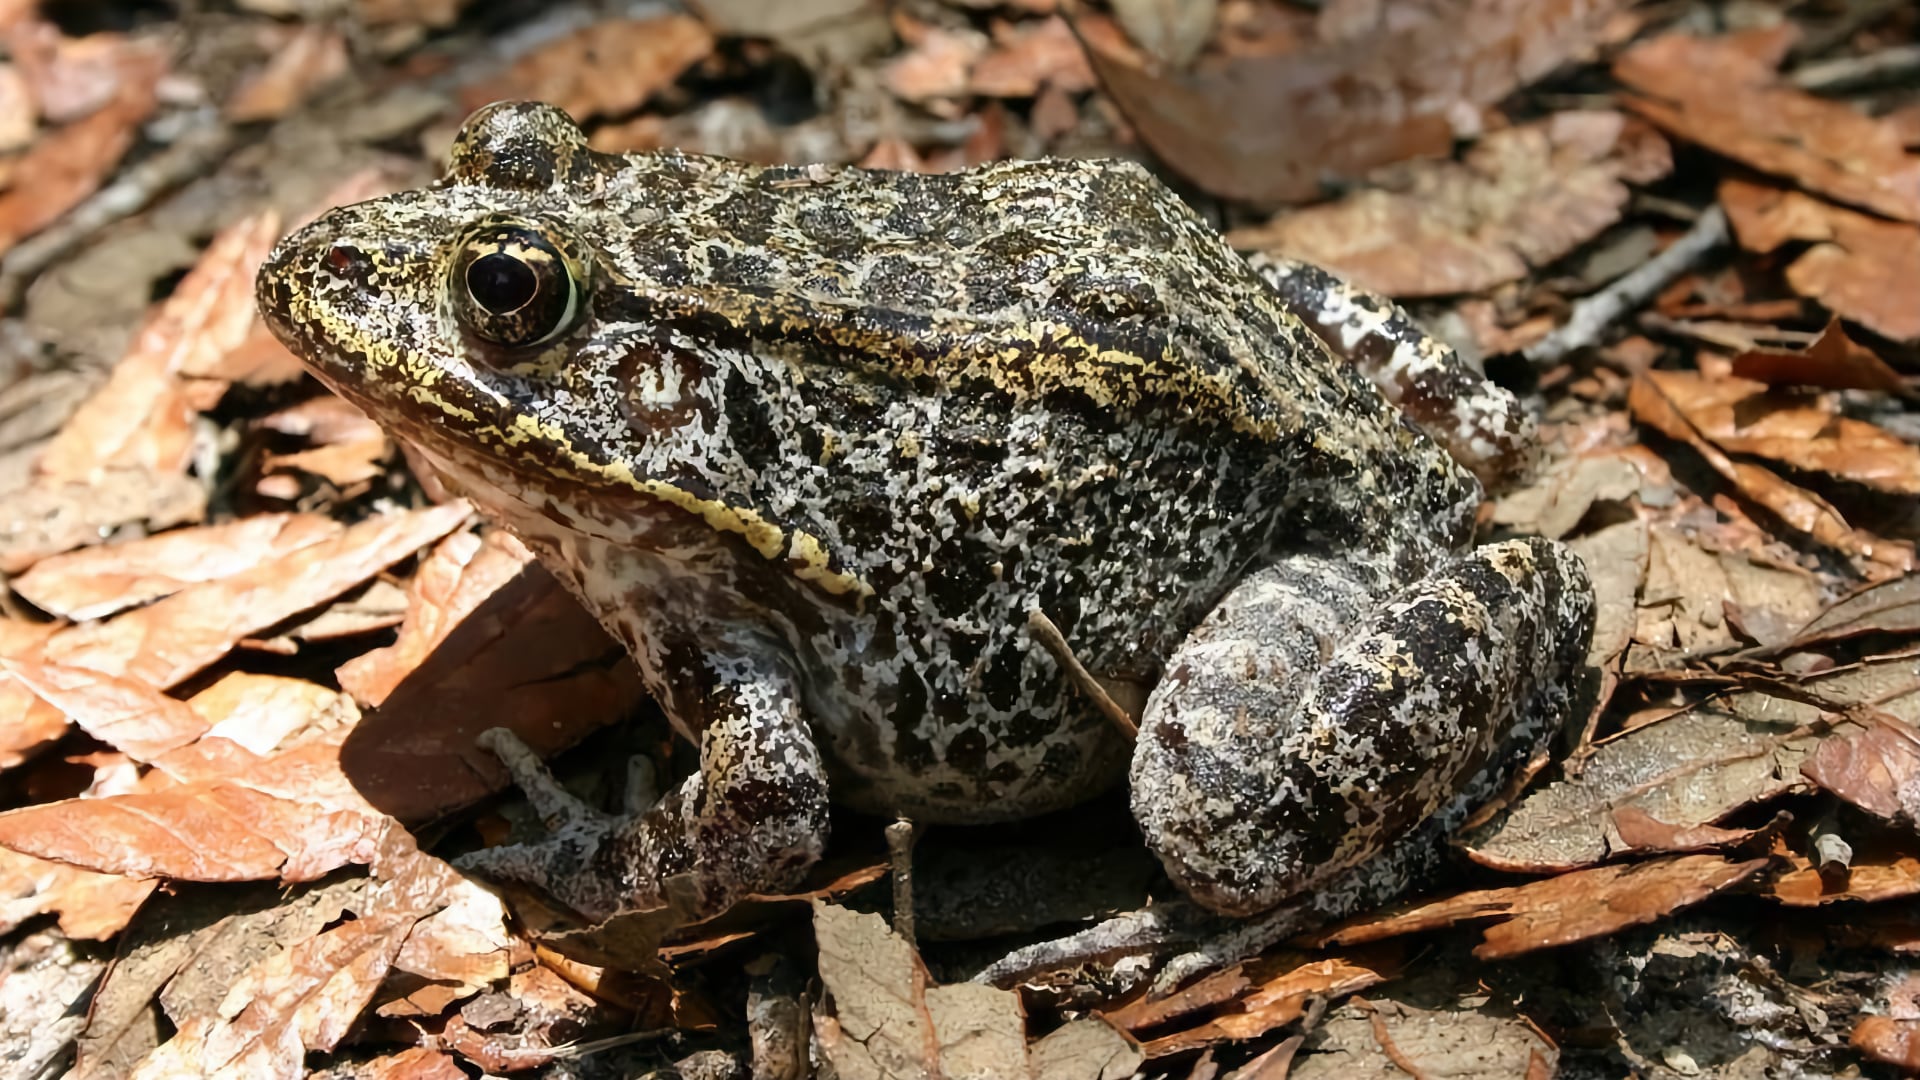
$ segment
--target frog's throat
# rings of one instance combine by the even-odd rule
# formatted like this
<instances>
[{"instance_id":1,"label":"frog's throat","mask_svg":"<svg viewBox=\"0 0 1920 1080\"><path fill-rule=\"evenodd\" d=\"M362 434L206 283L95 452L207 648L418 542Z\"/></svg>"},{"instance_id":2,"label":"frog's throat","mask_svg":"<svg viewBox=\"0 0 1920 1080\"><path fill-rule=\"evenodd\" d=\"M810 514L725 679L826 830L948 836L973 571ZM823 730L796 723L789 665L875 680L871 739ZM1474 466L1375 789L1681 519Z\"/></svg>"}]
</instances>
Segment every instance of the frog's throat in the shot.
<instances>
[{"instance_id":1,"label":"frog's throat","mask_svg":"<svg viewBox=\"0 0 1920 1080\"><path fill-rule=\"evenodd\" d=\"M563 429L524 413L514 415L507 430L491 429L481 434L507 448L539 447L545 451L539 465L548 479L591 491L631 491L646 500L694 516L715 533L737 535L750 548L768 561L783 560L788 574L827 594L860 602L874 595L874 588L859 575L833 566L829 551L814 534L772 521L750 507L738 506L656 478L638 476L625 461L600 461L577 449ZM402 436L423 449L440 471L468 490L504 487L450 461L443 440L414 430ZM631 537L595 529L592 521L575 520L569 527L612 543L630 541Z\"/></svg>"}]
</instances>

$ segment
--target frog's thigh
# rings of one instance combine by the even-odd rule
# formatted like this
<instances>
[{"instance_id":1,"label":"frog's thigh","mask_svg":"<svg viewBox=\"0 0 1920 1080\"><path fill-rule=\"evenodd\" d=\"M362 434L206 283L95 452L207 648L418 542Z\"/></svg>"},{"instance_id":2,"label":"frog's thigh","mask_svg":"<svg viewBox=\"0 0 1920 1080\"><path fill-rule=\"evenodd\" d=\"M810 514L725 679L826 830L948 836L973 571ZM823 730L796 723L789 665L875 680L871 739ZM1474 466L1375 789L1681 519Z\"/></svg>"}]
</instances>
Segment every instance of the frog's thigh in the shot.
<instances>
[{"instance_id":1,"label":"frog's thigh","mask_svg":"<svg viewBox=\"0 0 1920 1080\"><path fill-rule=\"evenodd\" d=\"M1508 761L1524 759L1564 719L1571 673L1584 655L1593 619L1591 589L1578 558L1551 540L1523 540L1490 545L1456 558L1378 603L1344 583L1333 589L1355 613L1328 634L1305 633L1302 626L1325 615L1298 602L1305 591L1329 586L1312 578L1315 563L1297 558L1264 570L1241 584L1177 651L1146 707L1131 772L1133 810L1168 872L1199 902L1227 913L1264 911L1360 863L1445 806L1454 812L1466 787L1497 788ZM1301 671L1301 641L1318 635L1335 642L1313 671Z\"/></svg>"}]
</instances>

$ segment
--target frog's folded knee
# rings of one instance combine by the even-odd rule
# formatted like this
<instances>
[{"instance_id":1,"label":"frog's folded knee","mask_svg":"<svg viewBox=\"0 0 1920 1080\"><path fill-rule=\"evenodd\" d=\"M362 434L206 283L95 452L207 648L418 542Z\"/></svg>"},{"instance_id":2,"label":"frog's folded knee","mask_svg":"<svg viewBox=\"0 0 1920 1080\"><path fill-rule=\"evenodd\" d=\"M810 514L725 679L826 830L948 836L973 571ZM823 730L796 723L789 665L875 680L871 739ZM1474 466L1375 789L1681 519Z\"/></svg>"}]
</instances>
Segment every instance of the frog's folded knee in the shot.
<instances>
[{"instance_id":1,"label":"frog's folded knee","mask_svg":"<svg viewBox=\"0 0 1920 1080\"><path fill-rule=\"evenodd\" d=\"M1301 628L1312 616L1288 581L1302 568L1285 564L1248 580L1175 655L1144 716L1131 775L1135 814L1170 874L1200 902L1235 915L1265 910L1364 862L1437 814L1459 814L1490 797L1559 725L1568 711L1569 672L1583 659L1593 619L1592 593L1578 558L1548 540L1522 540L1482 547L1451 560L1418 582L1362 607L1356 617L1310 634ZM1306 670L1305 641L1325 642L1324 661ZM1320 614L1354 604L1352 595L1337 592Z\"/></svg>"}]
</instances>

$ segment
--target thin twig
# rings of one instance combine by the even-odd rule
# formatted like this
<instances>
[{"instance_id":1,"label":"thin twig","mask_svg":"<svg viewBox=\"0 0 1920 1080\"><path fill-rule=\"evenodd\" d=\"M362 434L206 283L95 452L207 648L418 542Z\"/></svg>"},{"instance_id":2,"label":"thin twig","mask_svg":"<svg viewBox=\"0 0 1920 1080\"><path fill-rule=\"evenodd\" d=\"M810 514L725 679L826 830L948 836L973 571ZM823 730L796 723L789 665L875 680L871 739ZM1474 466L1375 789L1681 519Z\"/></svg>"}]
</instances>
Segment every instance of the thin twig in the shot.
<instances>
[{"instance_id":1,"label":"thin twig","mask_svg":"<svg viewBox=\"0 0 1920 1080\"><path fill-rule=\"evenodd\" d=\"M1073 684L1131 741L1138 738L1137 720L1114 699L1092 674L1080 663L1058 627L1042 612L1036 609L1028 615L1029 634L1051 654Z\"/></svg>"},{"instance_id":2,"label":"thin twig","mask_svg":"<svg viewBox=\"0 0 1920 1080\"><path fill-rule=\"evenodd\" d=\"M1768 324L1704 319L1675 319L1653 310L1639 316L1637 323L1644 329L1665 333L1737 351L1744 351L1768 347L1807 347L1821 336L1816 333L1782 329Z\"/></svg>"},{"instance_id":3,"label":"thin twig","mask_svg":"<svg viewBox=\"0 0 1920 1080\"><path fill-rule=\"evenodd\" d=\"M1790 55L1797 61L1823 55L1827 52L1844 44L1857 33L1905 8L1912 0L1865 0L1856 4L1832 23L1808 34L1795 44Z\"/></svg>"},{"instance_id":4,"label":"thin twig","mask_svg":"<svg viewBox=\"0 0 1920 1080\"><path fill-rule=\"evenodd\" d=\"M1857 56L1839 58L1798 68L1788 76L1788 81L1802 89L1812 92L1831 93L1912 82L1920 73L1920 44L1892 47Z\"/></svg>"},{"instance_id":5,"label":"thin twig","mask_svg":"<svg viewBox=\"0 0 1920 1080\"><path fill-rule=\"evenodd\" d=\"M1567 323L1524 351L1527 361L1542 367L1558 362L1571 352L1594 344L1604 329L1657 294L1667 284L1728 239L1728 222L1724 212L1717 204L1705 211L1691 229L1658 255L1600 291L1575 304Z\"/></svg>"},{"instance_id":6,"label":"thin twig","mask_svg":"<svg viewBox=\"0 0 1920 1080\"><path fill-rule=\"evenodd\" d=\"M888 848L893 892L893 931L911 947L916 946L916 933L913 898L912 875L912 851L916 837L914 823L903 818L887 826L884 831Z\"/></svg>"},{"instance_id":7,"label":"thin twig","mask_svg":"<svg viewBox=\"0 0 1920 1080\"><path fill-rule=\"evenodd\" d=\"M237 143L235 128L216 118L188 128L157 154L127 169L114 180L51 225L13 248L0 263L0 308L14 308L26 284L46 268L104 228L139 211L168 190L209 172Z\"/></svg>"}]
</instances>

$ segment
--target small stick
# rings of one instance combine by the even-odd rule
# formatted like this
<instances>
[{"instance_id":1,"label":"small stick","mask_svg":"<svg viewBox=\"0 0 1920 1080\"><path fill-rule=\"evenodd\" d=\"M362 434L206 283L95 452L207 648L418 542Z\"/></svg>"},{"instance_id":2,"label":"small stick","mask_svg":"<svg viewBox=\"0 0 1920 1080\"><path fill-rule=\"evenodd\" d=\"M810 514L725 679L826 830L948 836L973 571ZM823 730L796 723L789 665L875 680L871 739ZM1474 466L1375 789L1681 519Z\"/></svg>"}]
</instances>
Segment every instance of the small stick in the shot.
<instances>
[{"instance_id":1,"label":"small stick","mask_svg":"<svg viewBox=\"0 0 1920 1080\"><path fill-rule=\"evenodd\" d=\"M1090 672L1080 663L1059 629L1043 612L1036 609L1029 613L1027 627L1030 635L1050 653L1063 670L1072 684L1078 689L1131 741L1137 740L1138 727L1134 717L1116 701Z\"/></svg>"},{"instance_id":2,"label":"small stick","mask_svg":"<svg viewBox=\"0 0 1920 1080\"><path fill-rule=\"evenodd\" d=\"M893 931L911 947L916 947L916 937L911 873L912 851L915 839L915 827L910 820L902 818L886 827L885 834L888 849L893 892Z\"/></svg>"},{"instance_id":3,"label":"small stick","mask_svg":"<svg viewBox=\"0 0 1920 1080\"><path fill-rule=\"evenodd\" d=\"M33 277L107 226L136 213L167 191L212 170L239 141L232 126L220 121L207 121L182 132L171 144L129 169L45 229L13 248L0 263L0 307L14 308Z\"/></svg>"},{"instance_id":4,"label":"small stick","mask_svg":"<svg viewBox=\"0 0 1920 1080\"><path fill-rule=\"evenodd\" d=\"M1881 85L1910 84L1920 72L1920 45L1906 45L1884 49L1860 56L1843 58L1805 65L1795 70L1786 80L1799 88L1818 93L1832 93L1857 90Z\"/></svg>"},{"instance_id":5,"label":"small stick","mask_svg":"<svg viewBox=\"0 0 1920 1080\"><path fill-rule=\"evenodd\" d=\"M1542 367L1557 362L1571 352L1594 343L1605 328L1658 293L1666 284L1728 239L1728 222L1724 211L1717 204L1705 211L1689 231L1653 258L1600 291L1575 304L1567 323L1523 351L1527 361Z\"/></svg>"}]
</instances>

